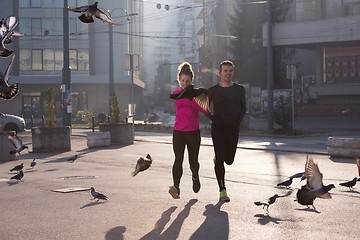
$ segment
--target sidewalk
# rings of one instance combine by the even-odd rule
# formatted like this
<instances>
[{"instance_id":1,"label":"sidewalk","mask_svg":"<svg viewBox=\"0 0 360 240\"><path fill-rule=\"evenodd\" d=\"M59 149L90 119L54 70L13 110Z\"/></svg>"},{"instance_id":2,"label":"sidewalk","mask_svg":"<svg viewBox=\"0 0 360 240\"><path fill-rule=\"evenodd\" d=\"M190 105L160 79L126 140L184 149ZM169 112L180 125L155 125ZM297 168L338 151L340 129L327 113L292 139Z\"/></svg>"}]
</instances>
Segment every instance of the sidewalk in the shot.
<instances>
[{"instance_id":1,"label":"sidewalk","mask_svg":"<svg viewBox=\"0 0 360 240\"><path fill-rule=\"evenodd\" d=\"M304 136L298 137L276 137L268 135L266 136L257 135L257 136L244 135L240 135L238 144L238 148L246 149L291 152L314 154L327 155L327 140L330 135L324 134L317 134L315 135ZM154 142L161 143L172 144L172 133L147 132L143 131L135 131L135 141L144 142ZM92 132L92 130L90 129L72 128L72 136L77 136L86 137L87 133ZM212 146L212 140L209 134L202 134L201 145L204 146Z\"/></svg>"},{"instance_id":2,"label":"sidewalk","mask_svg":"<svg viewBox=\"0 0 360 240\"><path fill-rule=\"evenodd\" d=\"M327 146L328 137L334 136L341 137L360 137L360 116L335 116L333 117L301 117L295 120L295 128L314 133L300 136L284 136L265 134L240 134L238 148L246 149L276 151L328 155ZM166 133L138 131L135 132L135 141L150 142L155 142L172 144L172 130ZM157 121L150 124L173 126L175 119L174 115L162 113L158 111ZM250 129L259 130L267 130L267 119L251 117ZM203 130L201 144L204 146L212 146L211 135ZM77 136L82 136L86 137L87 133L93 131L90 129L73 128L72 135ZM211 127L208 125L201 125L201 127ZM275 123L274 128L280 128ZM141 123L139 120L135 123Z\"/></svg>"}]
</instances>

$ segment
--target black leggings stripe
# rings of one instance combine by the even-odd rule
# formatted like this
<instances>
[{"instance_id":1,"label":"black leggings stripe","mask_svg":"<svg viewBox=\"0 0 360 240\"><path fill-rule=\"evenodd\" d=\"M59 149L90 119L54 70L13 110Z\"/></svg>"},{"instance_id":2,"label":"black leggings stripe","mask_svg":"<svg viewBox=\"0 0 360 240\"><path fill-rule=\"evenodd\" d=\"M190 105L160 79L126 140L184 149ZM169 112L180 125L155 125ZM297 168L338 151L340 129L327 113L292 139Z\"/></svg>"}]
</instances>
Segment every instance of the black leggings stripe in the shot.
<instances>
[{"instance_id":1,"label":"black leggings stripe","mask_svg":"<svg viewBox=\"0 0 360 240\"><path fill-rule=\"evenodd\" d=\"M193 178L198 178L198 174L200 165L198 161L198 157L200 145L201 138L200 137L200 130L191 131L187 132L174 130L173 133L173 150L175 155L175 159L172 170L174 186L179 187L180 182L183 172L183 166L182 168L183 163L185 146L187 146L189 158L189 163Z\"/></svg>"},{"instance_id":2,"label":"black leggings stripe","mask_svg":"<svg viewBox=\"0 0 360 240\"><path fill-rule=\"evenodd\" d=\"M216 160L215 163L215 171L216 177L218 182L219 190L225 189L225 170L224 161L227 165L231 165L233 163L236 152L239 135L239 129L238 125L234 126L219 127L213 124L212 124L211 128L211 132L214 148Z\"/></svg>"}]
</instances>

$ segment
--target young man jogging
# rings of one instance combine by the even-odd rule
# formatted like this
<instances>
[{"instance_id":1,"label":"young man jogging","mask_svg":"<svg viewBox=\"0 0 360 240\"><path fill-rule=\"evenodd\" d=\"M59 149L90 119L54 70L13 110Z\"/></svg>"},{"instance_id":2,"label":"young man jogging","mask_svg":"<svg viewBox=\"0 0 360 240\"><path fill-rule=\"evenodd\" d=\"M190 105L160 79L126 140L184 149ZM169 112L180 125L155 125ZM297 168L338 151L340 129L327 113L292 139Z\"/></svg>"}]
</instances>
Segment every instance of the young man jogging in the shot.
<instances>
[{"instance_id":1,"label":"young man jogging","mask_svg":"<svg viewBox=\"0 0 360 240\"><path fill-rule=\"evenodd\" d=\"M227 60L222 62L219 67L219 75L221 79L219 83L208 89L210 104L213 103L213 113L208 116L212 121L211 128L211 132L215 155L214 159L215 167L215 171L220 193L220 201L230 202L230 198L228 197L225 185L225 170L224 161L228 166L233 163L236 151L238 141L240 124L246 112L245 88L242 86L232 81L234 74L234 66L232 62Z\"/></svg>"}]
</instances>

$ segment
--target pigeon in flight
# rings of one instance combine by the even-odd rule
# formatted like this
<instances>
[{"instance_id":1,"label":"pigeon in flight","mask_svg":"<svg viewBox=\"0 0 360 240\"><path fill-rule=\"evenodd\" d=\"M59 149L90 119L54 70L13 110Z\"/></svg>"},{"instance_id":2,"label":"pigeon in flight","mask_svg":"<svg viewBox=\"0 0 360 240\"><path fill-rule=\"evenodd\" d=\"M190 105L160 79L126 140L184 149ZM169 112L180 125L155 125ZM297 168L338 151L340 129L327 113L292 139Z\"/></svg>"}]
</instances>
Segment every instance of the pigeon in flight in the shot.
<instances>
[{"instance_id":1,"label":"pigeon in flight","mask_svg":"<svg viewBox=\"0 0 360 240\"><path fill-rule=\"evenodd\" d=\"M174 100L184 99L188 99L192 100L194 98L198 105L205 111L209 111L209 100L207 92L208 91L204 88L194 88L194 86L192 85L190 85L185 88L179 93L174 94L170 94L170 96L169 97Z\"/></svg>"},{"instance_id":2,"label":"pigeon in flight","mask_svg":"<svg viewBox=\"0 0 360 240\"><path fill-rule=\"evenodd\" d=\"M92 5L88 5L75 8L73 8L65 7L69 10L75 12L80 13L82 14L78 17L80 21L81 21L84 23L93 23L94 21L94 17L98 18L99 19L104 22L114 25L121 25L117 23L97 7L98 3L99 2L96 2Z\"/></svg>"},{"instance_id":3,"label":"pigeon in flight","mask_svg":"<svg viewBox=\"0 0 360 240\"><path fill-rule=\"evenodd\" d=\"M25 36L25 34L14 31L14 28L17 26L16 17L12 16L10 16L5 19L0 20L0 36L2 37L6 36L4 43L4 44L8 44L12 43L11 37L14 36Z\"/></svg>"},{"instance_id":4,"label":"pigeon in flight","mask_svg":"<svg viewBox=\"0 0 360 240\"><path fill-rule=\"evenodd\" d=\"M356 157L356 161L358 169L359 176L360 178L360 158L358 157Z\"/></svg>"},{"instance_id":5,"label":"pigeon in flight","mask_svg":"<svg viewBox=\"0 0 360 240\"><path fill-rule=\"evenodd\" d=\"M9 57L12 53L13 55L13 51L9 49L6 48L5 45L9 40L12 34L12 32L8 31L10 32L7 32L2 38L1 36L0 49L0 57L5 57L3 58Z\"/></svg>"},{"instance_id":6,"label":"pigeon in flight","mask_svg":"<svg viewBox=\"0 0 360 240\"><path fill-rule=\"evenodd\" d=\"M22 170L20 170L20 172L16 175L15 175L9 179L16 179L18 181L23 181L21 179L23 178L24 174Z\"/></svg>"},{"instance_id":7,"label":"pigeon in flight","mask_svg":"<svg viewBox=\"0 0 360 240\"><path fill-rule=\"evenodd\" d=\"M131 174L134 176L136 176L140 171L144 171L150 167L152 163L152 159L150 155L148 153L146 157L147 158L140 157L137 161L135 171Z\"/></svg>"},{"instance_id":8,"label":"pigeon in flight","mask_svg":"<svg viewBox=\"0 0 360 240\"><path fill-rule=\"evenodd\" d=\"M31 169L32 168L35 167L36 163L35 159L34 158L30 164Z\"/></svg>"},{"instance_id":9,"label":"pigeon in flight","mask_svg":"<svg viewBox=\"0 0 360 240\"><path fill-rule=\"evenodd\" d=\"M10 78L10 73L12 69L12 66L14 61L15 55L14 55L4 75L0 71L0 98L7 100L11 100L12 99L18 94L19 90L19 84L17 83L10 85L9 86L8 82Z\"/></svg>"},{"instance_id":10,"label":"pigeon in flight","mask_svg":"<svg viewBox=\"0 0 360 240\"><path fill-rule=\"evenodd\" d=\"M22 141L17 135L13 136L8 135L8 139L11 141L15 148L15 150L11 150L10 153L10 154L14 154L18 153L20 156L20 152L24 150L26 148L28 148L28 146L23 145L23 142Z\"/></svg>"},{"instance_id":11,"label":"pigeon in flight","mask_svg":"<svg viewBox=\"0 0 360 240\"><path fill-rule=\"evenodd\" d=\"M269 211L268 210L269 206L275 202L277 200L275 199L279 197L278 194L276 194L271 197L267 199L261 201L257 201L253 203L256 204L254 205L261 206L262 204L264 211L266 206L266 212L268 213Z\"/></svg>"},{"instance_id":12,"label":"pigeon in flight","mask_svg":"<svg viewBox=\"0 0 360 240\"><path fill-rule=\"evenodd\" d=\"M73 163L74 161L78 159L78 155L76 153L76 155L67 159L67 161L69 161Z\"/></svg>"},{"instance_id":13,"label":"pigeon in flight","mask_svg":"<svg viewBox=\"0 0 360 240\"><path fill-rule=\"evenodd\" d=\"M91 194L94 198L91 200L97 199L98 202L100 199L107 200L109 199L103 194L99 193L95 191L94 187L91 187Z\"/></svg>"},{"instance_id":14,"label":"pigeon in flight","mask_svg":"<svg viewBox=\"0 0 360 240\"><path fill-rule=\"evenodd\" d=\"M14 171L18 171L18 172L22 170L23 168L23 163L19 164L21 165L16 165L14 168L10 169L10 172Z\"/></svg>"},{"instance_id":15,"label":"pigeon in flight","mask_svg":"<svg viewBox=\"0 0 360 240\"><path fill-rule=\"evenodd\" d=\"M341 183L338 184L345 187L347 187L350 189L348 190L353 190L353 188L356 184L359 179L358 179L356 176L353 180Z\"/></svg>"},{"instance_id":16,"label":"pigeon in flight","mask_svg":"<svg viewBox=\"0 0 360 240\"><path fill-rule=\"evenodd\" d=\"M283 182L277 184L277 186L284 186L288 188L292 183L293 177L290 177L289 179Z\"/></svg>"},{"instance_id":17,"label":"pigeon in flight","mask_svg":"<svg viewBox=\"0 0 360 240\"><path fill-rule=\"evenodd\" d=\"M306 164L306 185L304 185L298 190L296 195L297 197L296 201L302 205L308 206L312 205L315 210L313 202L317 197L325 199L330 199L331 197L329 191L336 186L332 184L324 186L322 181L323 177L322 173L319 170L318 166L311 157L308 157Z\"/></svg>"}]
</instances>

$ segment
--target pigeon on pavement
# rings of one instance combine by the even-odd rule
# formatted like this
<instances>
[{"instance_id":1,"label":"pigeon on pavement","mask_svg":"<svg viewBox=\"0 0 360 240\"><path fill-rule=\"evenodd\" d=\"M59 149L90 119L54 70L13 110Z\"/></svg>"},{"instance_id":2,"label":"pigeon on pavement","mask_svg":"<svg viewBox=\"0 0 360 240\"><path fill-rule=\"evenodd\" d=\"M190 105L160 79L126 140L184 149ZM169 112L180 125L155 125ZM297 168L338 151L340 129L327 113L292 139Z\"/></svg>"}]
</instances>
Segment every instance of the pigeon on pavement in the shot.
<instances>
[{"instance_id":1,"label":"pigeon on pavement","mask_svg":"<svg viewBox=\"0 0 360 240\"><path fill-rule=\"evenodd\" d=\"M83 6L75 8L73 8L65 7L69 10L75 12L80 13L82 14L78 17L80 21L81 21L84 23L93 23L94 21L94 17L98 18L99 19L104 22L114 25L121 25L117 23L97 7L98 3L98 2L93 3L95 4Z\"/></svg>"},{"instance_id":2,"label":"pigeon on pavement","mask_svg":"<svg viewBox=\"0 0 360 240\"><path fill-rule=\"evenodd\" d=\"M97 199L98 202L100 199L107 200L109 199L103 194L99 193L95 191L94 187L91 187L91 195L94 197L93 200L96 199Z\"/></svg>"},{"instance_id":3,"label":"pigeon on pavement","mask_svg":"<svg viewBox=\"0 0 360 240\"><path fill-rule=\"evenodd\" d=\"M204 88L194 88L194 86L192 85L190 85L185 88L179 93L174 94L170 94L170 96L169 97L174 100L184 99L188 99L192 100L194 97L194 99L201 108L205 111L209 111L209 100L207 92L208 91Z\"/></svg>"},{"instance_id":4,"label":"pigeon on pavement","mask_svg":"<svg viewBox=\"0 0 360 240\"><path fill-rule=\"evenodd\" d=\"M269 212L268 210L269 206L275 202L276 198L280 197L277 195L279 194L276 194L271 197L267 199L260 201L258 201L254 202L255 205L260 206L262 205L263 207L264 210L266 206L266 210L267 214Z\"/></svg>"},{"instance_id":5,"label":"pigeon on pavement","mask_svg":"<svg viewBox=\"0 0 360 240\"><path fill-rule=\"evenodd\" d=\"M78 159L78 155L76 153L76 155L67 159L67 161L69 161L73 163L74 161Z\"/></svg>"},{"instance_id":6,"label":"pigeon on pavement","mask_svg":"<svg viewBox=\"0 0 360 240\"><path fill-rule=\"evenodd\" d=\"M11 179L16 179L18 181L23 181L21 179L23 178L24 174L22 170L20 170L20 172L16 175L10 178Z\"/></svg>"},{"instance_id":7,"label":"pigeon on pavement","mask_svg":"<svg viewBox=\"0 0 360 240\"><path fill-rule=\"evenodd\" d=\"M317 197L325 199L330 199L331 197L329 191L336 186L332 184L324 186L322 181L323 177L322 173L319 170L318 166L311 157L308 157L306 164L306 185L304 185L298 190L296 195L297 197L296 201L300 204L308 206L312 205L315 210L313 202Z\"/></svg>"},{"instance_id":8,"label":"pigeon on pavement","mask_svg":"<svg viewBox=\"0 0 360 240\"><path fill-rule=\"evenodd\" d=\"M22 140L16 135L14 136L8 135L8 139L11 141L15 148L15 150L11 150L10 153L10 154L14 154L18 153L20 156L20 152L24 150L26 148L28 148L28 146L24 145L23 144Z\"/></svg>"},{"instance_id":9,"label":"pigeon on pavement","mask_svg":"<svg viewBox=\"0 0 360 240\"><path fill-rule=\"evenodd\" d=\"M300 181L301 183L301 181L306 179L306 175L305 172L300 172L298 173L297 173L291 176L290 178L301 178Z\"/></svg>"},{"instance_id":10,"label":"pigeon on pavement","mask_svg":"<svg viewBox=\"0 0 360 240\"><path fill-rule=\"evenodd\" d=\"M30 164L30 166L31 168L35 167L36 163L35 159L33 159L33 160Z\"/></svg>"},{"instance_id":11,"label":"pigeon on pavement","mask_svg":"<svg viewBox=\"0 0 360 240\"><path fill-rule=\"evenodd\" d=\"M140 171L144 171L150 167L152 163L152 159L150 155L148 153L146 157L147 158L140 157L137 161L135 171L131 174L134 176L136 176Z\"/></svg>"},{"instance_id":12,"label":"pigeon on pavement","mask_svg":"<svg viewBox=\"0 0 360 240\"><path fill-rule=\"evenodd\" d=\"M288 188L292 183L293 177L290 177L289 179L283 182L277 184L277 186L284 186Z\"/></svg>"},{"instance_id":13,"label":"pigeon on pavement","mask_svg":"<svg viewBox=\"0 0 360 240\"><path fill-rule=\"evenodd\" d=\"M19 90L19 84L17 83L10 85L8 84L10 77L10 72L11 72L15 56L16 55L14 55L5 73L5 74L0 73L0 97L1 99L10 100L12 99L18 94Z\"/></svg>"},{"instance_id":14,"label":"pigeon on pavement","mask_svg":"<svg viewBox=\"0 0 360 240\"><path fill-rule=\"evenodd\" d=\"M10 172L15 171L21 171L23 168L23 163L19 164L21 165L16 165L14 168L10 169Z\"/></svg>"},{"instance_id":15,"label":"pigeon on pavement","mask_svg":"<svg viewBox=\"0 0 360 240\"><path fill-rule=\"evenodd\" d=\"M358 179L356 176L353 180L341 183L338 184L345 187L347 187L350 189L348 190L353 190L353 188L356 184L358 180Z\"/></svg>"}]
</instances>

